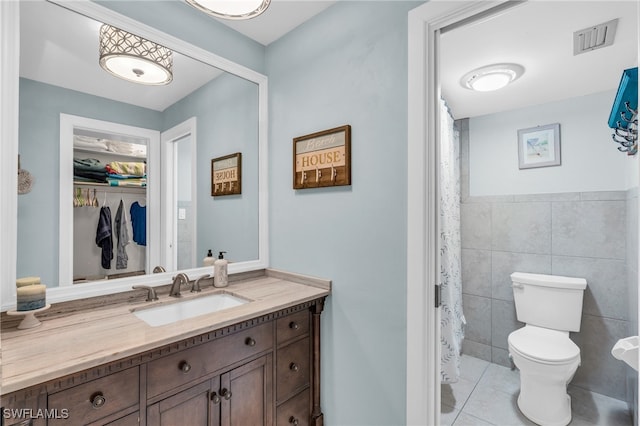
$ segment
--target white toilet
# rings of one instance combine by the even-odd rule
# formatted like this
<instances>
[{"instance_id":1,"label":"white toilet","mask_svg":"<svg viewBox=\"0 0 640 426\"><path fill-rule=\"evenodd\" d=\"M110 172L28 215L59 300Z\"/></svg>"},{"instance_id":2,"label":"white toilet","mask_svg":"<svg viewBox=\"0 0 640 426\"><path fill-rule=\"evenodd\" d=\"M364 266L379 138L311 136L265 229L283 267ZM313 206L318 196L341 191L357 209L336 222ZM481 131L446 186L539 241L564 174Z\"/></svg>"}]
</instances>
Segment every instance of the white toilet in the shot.
<instances>
[{"instance_id":1,"label":"white toilet","mask_svg":"<svg viewBox=\"0 0 640 426\"><path fill-rule=\"evenodd\" d=\"M571 420L571 400L565 389L573 377L581 361L579 348L569 337L569 332L576 332L580 330L584 289L587 284L586 279L516 272L511 275L517 318L526 325L508 335L509 353L520 372L520 392L517 402L522 413L533 422L541 425L566 426Z\"/></svg>"}]
</instances>

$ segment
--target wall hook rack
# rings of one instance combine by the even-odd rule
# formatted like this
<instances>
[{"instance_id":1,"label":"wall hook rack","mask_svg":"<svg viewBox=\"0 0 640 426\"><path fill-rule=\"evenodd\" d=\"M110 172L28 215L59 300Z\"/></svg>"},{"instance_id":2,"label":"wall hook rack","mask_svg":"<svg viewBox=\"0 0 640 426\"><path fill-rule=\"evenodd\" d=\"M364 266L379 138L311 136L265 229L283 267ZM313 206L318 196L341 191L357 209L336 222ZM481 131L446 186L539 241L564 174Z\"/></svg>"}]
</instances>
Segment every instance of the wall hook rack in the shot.
<instances>
[{"instance_id":1,"label":"wall hook rack","mask_svg":"<svg viewBox=\"0 0 640 426\"><path fill-rule=\"evenodd\" d=\"M638 151L638 67L630 69L626 69L623 73L608 121L609 127L613 129L612 139L619 144L618 150L634 156Z\"/></svg>"}]
</instances>

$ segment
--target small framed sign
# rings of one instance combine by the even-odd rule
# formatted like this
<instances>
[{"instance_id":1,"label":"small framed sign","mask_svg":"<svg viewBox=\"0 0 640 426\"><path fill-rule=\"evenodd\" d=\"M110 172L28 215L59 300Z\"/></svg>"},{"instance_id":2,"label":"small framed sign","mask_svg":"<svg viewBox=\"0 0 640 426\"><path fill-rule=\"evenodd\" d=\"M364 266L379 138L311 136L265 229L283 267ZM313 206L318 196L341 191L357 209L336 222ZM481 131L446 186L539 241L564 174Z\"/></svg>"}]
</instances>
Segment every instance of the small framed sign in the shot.
<instances>
[{"instance_id":1,"label":"small framed sign","mask_svg":"<svg viewBox=\"0 0 640 426\"><path fill-rule=\"evenodd\" d=\"M241 159L241 153L236 153L225 156L211 159L211 195L214 196L241 194L241 170L242 166Z\"/></svg>"},{"instance_id":2,"label":"small framed sign","mask_svg":"<svg viewBox=\"0 0 640 426\"><path fill-rule=\"evenodd\" d=\"M293 188L297 189L351 185L351 125L346 125L335 128L299 137L293 139Z\"/></svg>"},{"instance_id":3,"label":"small framed sign","mask_svg":"<svg viewBox=\"0 0 640 426\"><path fill-rule=\"evenodd\" d=\"M523 169L554 166L558 166L561 164L560 149L560 123L553 124L518 130L518 141L519 169Z\"/></svg>"}]
</instances>

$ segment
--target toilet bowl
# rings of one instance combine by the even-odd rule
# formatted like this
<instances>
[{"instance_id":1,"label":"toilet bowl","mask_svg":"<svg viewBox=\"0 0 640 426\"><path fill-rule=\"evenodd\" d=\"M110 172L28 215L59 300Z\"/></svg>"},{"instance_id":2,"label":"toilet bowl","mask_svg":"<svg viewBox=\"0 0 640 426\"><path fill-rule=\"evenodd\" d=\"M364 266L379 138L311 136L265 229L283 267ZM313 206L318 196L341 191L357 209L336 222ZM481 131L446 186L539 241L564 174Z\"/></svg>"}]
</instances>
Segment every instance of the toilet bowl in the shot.
<instances>
[{"instance_id":1,"label":"toilet bowl","mask_svg":"<svg viewBox=\"0 0 640 426\"><path fill-rule=\"evenodd\" d=\"M562 426L569 424L571 420L571 400L566 391L567 385L572 379L580 364L580 350L569 338L568 333L528 325L509 334L508 343L509 351L515 365L520 371L520 392L517 402L519 409L528 418L539 425Z\"/></svg>"},{"instance_id":2,"label":"toilet bowl","mask_svg":"<svg viewBox=\"0 0 640 426\"><path fill-rule=\"evenodd\" d=\"M586 285L586 280L579 278L523 273L516 272L511 275L517 319L526 325L508 335L508 350L515 365L520 371L520 391L517 402L520 411L533 422L546 426L565 426L571 422L571 399L566 390L581 361L579 348L569 337L569 331L576 332L580 330L583 296Z\"/></svg>"}]
</instances>

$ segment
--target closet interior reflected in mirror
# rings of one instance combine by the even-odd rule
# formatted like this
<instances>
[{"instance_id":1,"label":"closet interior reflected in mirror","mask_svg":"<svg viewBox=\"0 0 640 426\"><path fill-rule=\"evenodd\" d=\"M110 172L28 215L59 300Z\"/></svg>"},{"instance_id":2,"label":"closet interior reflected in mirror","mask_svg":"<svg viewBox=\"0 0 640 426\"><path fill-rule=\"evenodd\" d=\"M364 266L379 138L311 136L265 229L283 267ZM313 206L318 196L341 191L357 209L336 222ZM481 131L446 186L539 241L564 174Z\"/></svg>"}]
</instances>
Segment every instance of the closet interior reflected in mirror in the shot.
<instances>
[{"instance_id":1,"label":"closet interior reflected in mirror","mask_svg":"<svg viewBox=\"0 0 640 426\"><path fill-rule=\"evenodd\" d=\"M260 262L259 135L259 84L177 52L173 52L173 82L163 86L145 86L120 79L106 72L99 66L98 53L99 30L102 23L47 1L20 3L20 64L19 151L23 167L33 174L35 181L32 192L18 197L17 277L38 275L49 288L101 281L148 274L159 264L169 272L200 267L207 252L227 251L231 263ZM241 151L243 158L243 194L233 197L213 198L210 194L210 159Z\"/></svg>"},{"instance_id":2,"label":"closet interior reflected in mirror","mask_svg":"<svg viewBox=\"0 0 640 426\"><path fill-rule=\"evenodd\" d=\"M147 139L127 141L117 135L101 135L75 128L73 138L73 283L146 274L147 173Z\"/></svg>"}]
</instances>

